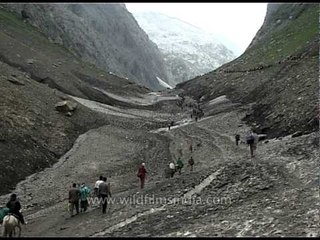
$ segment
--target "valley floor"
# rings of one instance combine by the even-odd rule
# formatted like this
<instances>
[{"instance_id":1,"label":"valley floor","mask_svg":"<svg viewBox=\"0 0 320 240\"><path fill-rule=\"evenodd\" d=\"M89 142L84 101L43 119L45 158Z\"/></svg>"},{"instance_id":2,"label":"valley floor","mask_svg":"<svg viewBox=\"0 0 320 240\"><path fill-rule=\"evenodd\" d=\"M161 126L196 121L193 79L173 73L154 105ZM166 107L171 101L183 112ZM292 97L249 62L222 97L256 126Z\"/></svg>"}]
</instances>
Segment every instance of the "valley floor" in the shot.
<instances>
[{"instance_id":1,"label":"valley floor","mask_svg":"<svg viewBox=\"0 0 320 240\"><path fill-rule=\"evenodd\" d=\"M315 133L295 138L287 137L259 142L255 158L250 158L248 146L242 141L239 146L235 146L234 135L239 132L243 140L249 128L241 120L245 113L245 108L227 101L216 102L220 105L210 104L204 112L209 112L212 107L221 110L198 121L187 121L191 118L186 110L174 116L180 120L181 125L168 130L164 129L146 131L140 129L132 130L108 125L90 131L80 136L72 148L52 167L32 175L18 184L15 191L18 195L24 208L24 216L29 225L23 226L22 236L214 236L320 236L319 201L319 155L317 147L312 143L316 138ZM108 177L111 187L113 202L108 205L107 214L102 214L101 209L96 206L90 206L88 211L71 218L66 208L69 188L73 182L79 183L84 182L92 188L100 174ZM140 110L122 111L108 108L105 113L118 115L130 121L130 116L141 117L141 125L146 118L167 120L170 114ZM176 174L173 178L165 178L164 172L171 160L176 160L180 149L182 149L182 159L185 165L181 175ZM145 189L140 190L139 181L136 175L139 165L145 161L148 174ZM195 161L194 171L190 172L186 163L192 154ZM1 203L5 203L9 195L0 196ZM188 147L191 141L193 145L193 153ZM107 107L100 105L99 111ZM178 203L172 203L173 197Z\"/></svg>"}]
</instances>

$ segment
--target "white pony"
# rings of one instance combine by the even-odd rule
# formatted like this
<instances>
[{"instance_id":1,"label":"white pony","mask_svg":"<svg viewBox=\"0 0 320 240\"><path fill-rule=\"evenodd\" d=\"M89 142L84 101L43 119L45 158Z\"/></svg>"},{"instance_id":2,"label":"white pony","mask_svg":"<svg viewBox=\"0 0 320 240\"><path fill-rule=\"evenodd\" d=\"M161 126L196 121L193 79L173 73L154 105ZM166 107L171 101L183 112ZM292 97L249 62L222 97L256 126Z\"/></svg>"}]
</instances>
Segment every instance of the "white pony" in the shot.
<instances>
[{"instance_id":1,"label":"white pony","mask_svg":"<svg viewBox=\"0 0 320 240\"><path fill-rule=\"evenodd\" d=\"M20 238L21 234L21 229L20 222L18 218L11 214L7 214L3 219L3 237L9 236L10 237L15 236L15 229L17 228L19 229L19 233L18 235Z\"/></svg>"}]
</instances>

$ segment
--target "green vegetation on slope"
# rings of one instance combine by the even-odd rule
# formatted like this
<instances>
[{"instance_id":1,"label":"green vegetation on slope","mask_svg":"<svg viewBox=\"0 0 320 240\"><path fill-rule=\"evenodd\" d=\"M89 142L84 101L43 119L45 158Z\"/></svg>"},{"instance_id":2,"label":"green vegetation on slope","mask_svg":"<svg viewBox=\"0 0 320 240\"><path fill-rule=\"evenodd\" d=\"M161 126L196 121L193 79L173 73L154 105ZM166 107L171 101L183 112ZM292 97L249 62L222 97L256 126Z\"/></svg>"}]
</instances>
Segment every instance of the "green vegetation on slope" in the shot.
<instances>
[{"instance_id":1,"label":"green vegetation on slope","mask_svg":"<svg viewBox=\"0 0 320 240\"><path fill-rule=\"evenodd\" d=\"M246 53L242 59L245 67L249 68L259 63L265 65L274 64L287 57L297 55L306 48L309 43L315 39L318 33L318 26L319 10L318 5L312 5L304 9L296 19L290 19L282 20L280 17L286 9L284 7L280 7L273 15L274 18L280 20L273 23L276 25L260 40L258 44L253 45Z\"/></svg>"}]
</instances>

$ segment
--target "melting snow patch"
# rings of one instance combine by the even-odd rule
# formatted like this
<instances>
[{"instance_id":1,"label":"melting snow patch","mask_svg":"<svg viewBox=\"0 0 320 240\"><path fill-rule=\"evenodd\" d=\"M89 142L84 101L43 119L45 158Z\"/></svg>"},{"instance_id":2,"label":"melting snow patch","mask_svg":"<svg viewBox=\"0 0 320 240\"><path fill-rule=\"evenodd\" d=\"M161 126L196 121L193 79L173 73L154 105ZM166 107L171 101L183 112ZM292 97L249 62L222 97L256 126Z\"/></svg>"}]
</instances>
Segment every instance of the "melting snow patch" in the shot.
<instances>
[{"instance_id":1,"label":"melting snow patch","mask_svg":"<svg viewBox=\"0 0 320 240\"><path fill-rule=\"evenodd\" d=\"M226 96L227 95L223 95L221 96L220 96L212 100L207 104L211 105L220 104L225 102L229 102L229 101Z\"/></svg>"},{"instance_id":2,"label":"melting snow patch","mask_svg":"<svg viewBox=\"0 0 320 240\"><path fill-rule=\"evenodd\" d=\"M164 87L172 89L174 88L167 83L162 80L158 77L156 77L159 83Z\"/></svg>"}]
</instances>

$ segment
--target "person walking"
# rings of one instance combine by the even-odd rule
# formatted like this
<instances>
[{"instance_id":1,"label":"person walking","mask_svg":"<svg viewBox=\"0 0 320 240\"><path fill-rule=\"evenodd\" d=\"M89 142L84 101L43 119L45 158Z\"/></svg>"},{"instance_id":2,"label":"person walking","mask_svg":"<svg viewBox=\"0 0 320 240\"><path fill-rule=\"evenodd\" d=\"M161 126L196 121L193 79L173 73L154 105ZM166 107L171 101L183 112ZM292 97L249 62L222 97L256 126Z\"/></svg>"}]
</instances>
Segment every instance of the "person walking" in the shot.
<instances>
[{"instance_id":1,"label":"person walking","mask_svg":"<svg viewBox=\"0 0 320 240\"><path fill-rule=\"evenodd\" d=\"M238 146L240 139L240 135L238 134L235 135L236 146Z\"/></svg>"},{"instance_id":2,"label":"person walking","mask_svg":"<svg viewBox=\"0 0 320 240\"><path fill-rule=\"evenodd\" d=\"M85 186L85 183L82 183L80 189L80 204L81 212L86 212L88 205L88 201L87 199L91 191L89 187Z\"/></svg>"},{"instance_id":3,"label":"person walking","mask_svg":"<svg viewBox=\"0 0 320 240\"><path fill-rule=\"evenodd\" d=\"M169 165L170 172L171 178L174 176L176 170L175 165L172 161Z\"/></svg>"},{"instance_id":4,"label":"person walking","mask_svg":"<svg viewBox=\"0 0 320 240\"><path fill-rule=\"evenodd\" d=\"M79 214L79 206L80 194L80 190L76 187L76 183L73 183L73 184L70 190L69 191L69 207L70 215L71 217L75 216L73 214L74 207L76 210L76 215Z\"/></svg>"},{"instance_id":5,"label":"person walking","mask_svg":"<svg viewBox=\"0 0 320 240\"><path fill-rule=\"evenodd\" d=\"M137 176L140 178L140 188L143 189L144 187L145 182L146 178L147 171L146 171L145 167L145 163L142 163L138 170Z\"/></svg>"},{"instance_id":6,"label":"person walking","mask_svg":"<svg viewBox=\"0 0 320 240\"><path fill-rule=\"evenodd\" d=\"M109 187L106 182L107 180L106 176L105 178L104 176L103 181L99 186L99 195L101 196L102 204L102 213L104 214L106 213L108 197L110 196L111 197L110 185Z\"/></svg>"},{"instance_id":7,"label":"person walking","mask_svg":"<svg viewBox=\"0 0 320 240\"><path fill-rule=\"evenodd\" d=\"M101 176L100 175L99 180L97 180L95 184L94 189L95 196L99 198L98 189L99 191L99 186L103 181L103 176Z\"/></svg>"},{"instance_id":8,"label":"person walking","mask_svg":"<svg viewBox=\"0 0 320 240\"><path fill-rule=\"evenodd\" d=\"M192 156L191 156L188 162L188 163L190 167L190 171L193 171L194 160Z\"/></svg>"},{"instance_id":9,"label":"person walking","mask_svg":"<svg viewBox=\"0 0 320 240\"><path fill-rule=\"evenodd\" d=\"M179 157L176 163L176 166L179 173L179 175L181 175L181 171L184 165L181 159L179 158L181 157Z\"/></svg>"},{"instance_id":10,"label":"person walking","mask_svg":"<svg viewBox=\"0 0 320 240\"><path fill-rule=\"evenodd\" d=\"M249 131L249 132L246 138L246 143L249 145L251 158L255 157L254 156L254 152L256 151L258 139L258 135L253 132L254 131Z\"/></svg>"}]
</instances>

